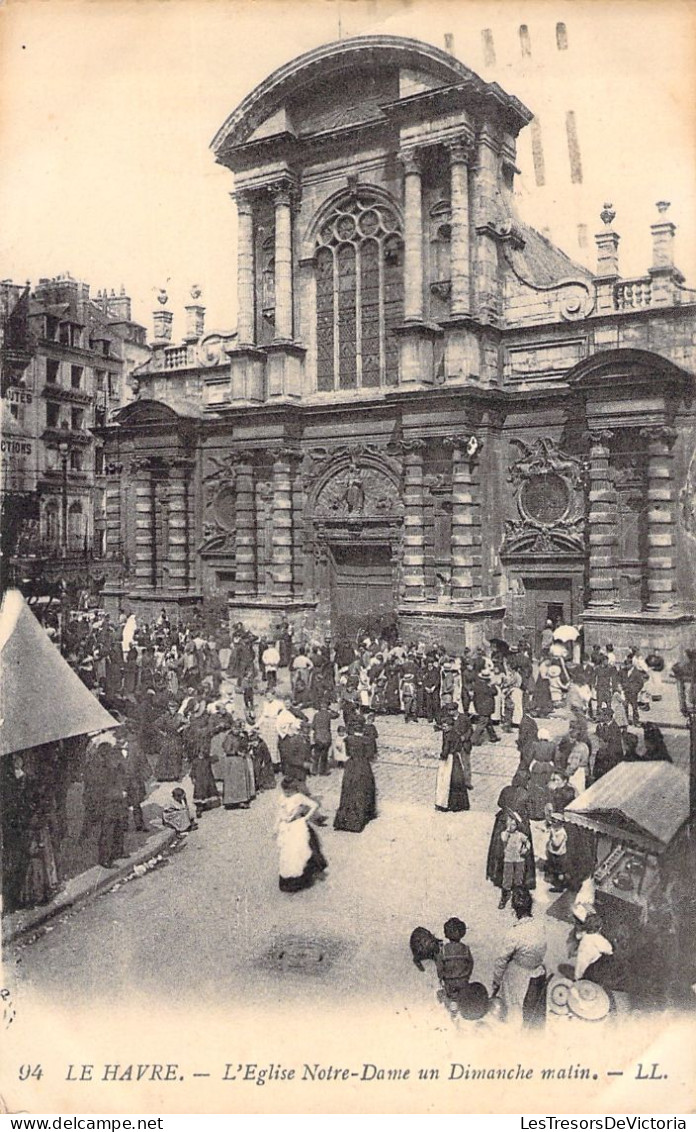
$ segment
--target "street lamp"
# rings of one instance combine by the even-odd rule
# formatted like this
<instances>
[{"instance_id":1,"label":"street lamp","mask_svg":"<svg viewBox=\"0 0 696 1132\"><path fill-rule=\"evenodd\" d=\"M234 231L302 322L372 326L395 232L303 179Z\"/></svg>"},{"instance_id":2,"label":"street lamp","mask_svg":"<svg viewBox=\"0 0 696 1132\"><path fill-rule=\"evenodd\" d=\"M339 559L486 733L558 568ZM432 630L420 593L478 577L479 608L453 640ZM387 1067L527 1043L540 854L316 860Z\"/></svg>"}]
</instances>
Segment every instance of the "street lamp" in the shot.
<instances>
[{"instance_id":1,"label":"street lamp","mask_svg":"<svg viewBox=\"0 0 696 1132\"><path fill-rule=\"evenodd\" d=\"M68 476L67 469L68 461L69 445L67 441L61 441L58 445L58 450L61 457L62 479L62 519L61 540L62 556L67 557L67 534L68 512Z\"/></svg>"},{"instance_id":2,"label":"street lamp","mask_svg":"<svg viewBox=\"0 0 696 1132\"><path fill-rule=\"evenodd\" d=\"M673 674L677 683L680 710L688 721L690 736L690 776L689 795L690 817L692 821L696 818L696 649L686 649L686 660L673 666Z\"/></svg>"}]
</instances>

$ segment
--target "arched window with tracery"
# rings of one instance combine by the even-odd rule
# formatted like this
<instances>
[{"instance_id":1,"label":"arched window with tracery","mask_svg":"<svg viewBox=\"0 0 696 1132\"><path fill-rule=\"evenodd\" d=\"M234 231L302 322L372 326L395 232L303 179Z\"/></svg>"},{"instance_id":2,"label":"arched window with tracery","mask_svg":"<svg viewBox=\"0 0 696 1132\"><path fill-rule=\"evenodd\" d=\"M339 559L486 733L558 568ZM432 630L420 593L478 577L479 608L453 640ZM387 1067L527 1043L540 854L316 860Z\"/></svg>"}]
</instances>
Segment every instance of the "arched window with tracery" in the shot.
<instances>
[{"instance_id":1,"label":"arched window with tracery","mask_svg":"<svg viewBox=\"0 0 696 1132\"><path fill-rule=\"evenodd\" d=\"M363 192L342 199L321 227L316 246L317 387L321 391L396 385L398 377L398 341L391 331L403 321L403 247L400 223L395 210L376 196Z\"/></svg>"}]
</instances>

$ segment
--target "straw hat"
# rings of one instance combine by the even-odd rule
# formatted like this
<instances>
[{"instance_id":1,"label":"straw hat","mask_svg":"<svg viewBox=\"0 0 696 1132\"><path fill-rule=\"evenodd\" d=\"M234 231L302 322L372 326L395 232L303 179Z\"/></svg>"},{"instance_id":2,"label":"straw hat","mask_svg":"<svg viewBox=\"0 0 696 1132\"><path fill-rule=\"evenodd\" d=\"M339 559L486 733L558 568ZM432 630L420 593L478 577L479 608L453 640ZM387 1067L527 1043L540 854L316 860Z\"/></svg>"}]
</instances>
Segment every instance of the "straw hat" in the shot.
<instances>
[{"instance_id":1,"label":"straw hat","mask_svg":"<svg viewBox=\"0 0 696 1132\"><path fill-rule=\"evenodd\" d=\"M611 1009L611 1002L608 994L602 987L588 980L579 980L573 984L568 993L568 1006L573 1014L584 1020L591 1021L598 1021L604 1019Z\"/></svg>"}]
</instances>

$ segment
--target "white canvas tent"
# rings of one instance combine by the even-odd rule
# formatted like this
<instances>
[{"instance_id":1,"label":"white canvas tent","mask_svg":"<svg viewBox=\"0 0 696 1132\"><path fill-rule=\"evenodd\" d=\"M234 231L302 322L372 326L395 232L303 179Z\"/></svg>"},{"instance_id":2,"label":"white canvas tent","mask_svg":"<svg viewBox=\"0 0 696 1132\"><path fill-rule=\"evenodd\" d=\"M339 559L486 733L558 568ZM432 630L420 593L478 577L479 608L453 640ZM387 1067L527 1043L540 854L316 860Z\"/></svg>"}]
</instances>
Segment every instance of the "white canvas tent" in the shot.
<instances>
[{"instance_id":1,"label":"white canvas tent","mask_svg":"<svg viewBox=\"0 0 696 1132\"><path fill-rule=\"evenodd\" d=\"M10 590L5 595L0 612L0 756L66 738L116 727L118 723L103 707L72 670L36 619L18 590Z\"/></svg>"},{"instance_id":2,"label":"white canvas tent","mask_svg":"<svg viewBox=\"0 0 696 1132\"><path fill-rule=\"evenodd\" d=\"M595 831L652 853L661 853L670 843L689 817L689 784L687 775L670 763L663 761L649 762L622 762L599 779L565 808L563 817L572 823Z\"/></svg>"}]
</instances>

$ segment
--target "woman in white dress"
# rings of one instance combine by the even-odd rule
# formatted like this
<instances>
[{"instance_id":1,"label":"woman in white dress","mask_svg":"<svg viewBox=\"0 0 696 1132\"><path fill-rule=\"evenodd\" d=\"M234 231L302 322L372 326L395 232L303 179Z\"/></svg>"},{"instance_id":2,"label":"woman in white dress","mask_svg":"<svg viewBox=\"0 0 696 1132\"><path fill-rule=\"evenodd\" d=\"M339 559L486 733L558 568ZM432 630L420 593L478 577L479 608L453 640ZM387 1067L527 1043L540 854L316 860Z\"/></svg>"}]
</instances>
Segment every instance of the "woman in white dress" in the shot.
<instances>
[{"instance_id":1,"label":"woman in white dress","mask_svg":"<svg viewBox=\"0 0 696 1132\"><path fill-rule=\"evenodd\" d=\"M547 948L546 932L542 919L532 916L533 901L531 894L525 887L513 888L512 903L515 919L513 926L503 939L501 949L494 965L492 985L492 996L500 995L505 1022L516 1026L536 1024L543 1013L546 972L544 961Z\"/></svg>"},{"instance_id":2,"label":"woman in white dress","mask_svg":"<svg viewBox=\"0 0 696 1132\"><path fill-rule=\"evenodd\" d=\"M279 812L276 829L279 851L279 889L284 892L294 893L311 886L318 875L322 874L327 867L327 862L322 852L318 837L310 822L319 808L318 803L309 796L298 791L296 782L286 778L280 784Z\"/></svg>"}]
</instances>

